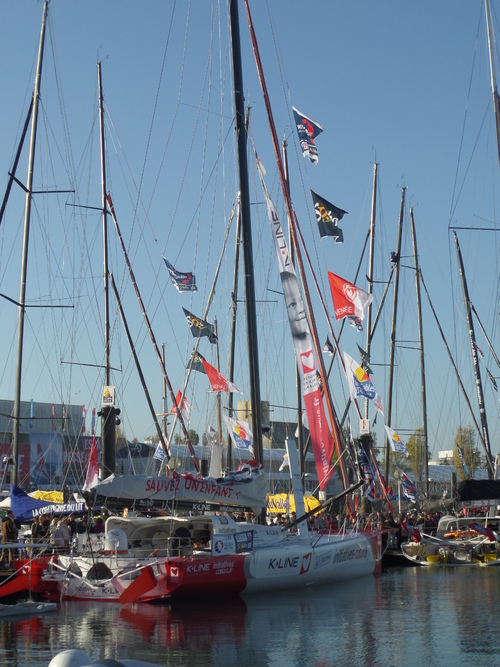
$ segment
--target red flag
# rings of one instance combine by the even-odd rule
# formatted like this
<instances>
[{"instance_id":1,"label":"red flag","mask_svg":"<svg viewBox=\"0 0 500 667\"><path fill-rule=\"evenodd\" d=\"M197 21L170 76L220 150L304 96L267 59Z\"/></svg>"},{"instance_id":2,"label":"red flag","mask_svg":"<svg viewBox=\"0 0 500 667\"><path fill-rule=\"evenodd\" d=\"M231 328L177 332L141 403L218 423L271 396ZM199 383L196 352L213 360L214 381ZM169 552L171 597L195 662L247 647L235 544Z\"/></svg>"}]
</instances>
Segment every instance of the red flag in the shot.
<instances>
[{"instance_id":1,"label":"red flag","mask_svg":"<svg viewBox=\"0 0 500 667\"><path fill-rule=\"evenodd\" d=\"M216 368L212 366L200 355L202 360L205 371L209 379L211 385L214 392L220 391L227 392L235 392L242 393L241 390L228 380L224 378Z\"/></svg>"},{"instance_id":2,"label":"red flag","mask_svg":"<svg viewBox=\"0 0 500 667\"><path fill-rule=\"evenodd\" d=\"M329 282L334 306L336 320L339 320L348 317L358 317L360 320L364 319L364 312L373 300L373 296L357 287L348 281L328 271Z\"/></svg>"},{"instance_id":3,"label":"red flag","mask_svg":"<svg viewBox=\"0 0 500 667\"><path fill-rule=\"evenodd\" d=\"M496 542L497 539L493 531L489 528L476 523L472 523L468 525L470 528L478 533L483 535L487 537L491 542Z\"/></svg>"},{"instance_id":4,"label":"red flag","mask_svg":"<svg viewBox=\"0 0 500 667\"><path fill-rule=\"evenodd\" d=\"M401 525L405 531L409 533L413 537L416 542L420 542L421 540L421 535L419 529L403 521L400 521Z\"/></svg>"},{"instance_id":5,"label":"red flag","mask_svg":"<svg viewBox=\"0 0 500 667\"><path fill-rule=\"evenodd\" d=\"M85 483L83 487L83 491L88 491L98 484L99 481L98 476L99 467L98 466L98 457L96 441L95 435L94 434L92 441L88 467L87 472Z\"/></svg>"},{"instance_id":6,"label":"red flag","mask_svg":"<svg viewBox=\"0 0 500 667\"><path fill-rule=\"evenodd\" d=\"M190 416L192 409L192 405L188 399L184 395L184 399L182 396L182 392L179 390L176 397L176 405L172 406L170 413L175 415L177 411L176 406L180 408L180 411L184 422L188 423L190 420ZM183 399L181 404L181 397Z\"/></svg>"}]
</instances>

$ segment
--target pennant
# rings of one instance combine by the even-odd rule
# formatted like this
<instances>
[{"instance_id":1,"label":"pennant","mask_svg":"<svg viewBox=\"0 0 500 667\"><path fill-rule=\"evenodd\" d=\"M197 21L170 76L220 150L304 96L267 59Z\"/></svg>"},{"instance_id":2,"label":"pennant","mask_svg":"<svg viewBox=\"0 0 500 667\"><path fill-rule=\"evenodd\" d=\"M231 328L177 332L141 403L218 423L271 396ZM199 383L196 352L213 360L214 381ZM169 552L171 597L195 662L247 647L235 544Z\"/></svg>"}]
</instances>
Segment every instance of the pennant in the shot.
<instances>
[{"instance_id":1,"label":"pennant","mask_svg":"<svg viewBox=\"0 0 500 667\"><path fill-rule=\"evenodd\" d=\"M288 454L285 453L283 457L283 460L279 468L280 473L283 470L288 467L289 469L289 465Z\"/></svg>"},{"instance_id":2,"label":"pennant","mask_svg":"<svg viewBox=\"0 0 500 667\"><path fill-rule=\"evenodd\" d=\"M339 222L347 212L335 206L311 190L312 198L320 236L321 238L328 237L333 237L335 243L343 243L343 232L338 226Z\"/></svg>"},{"instance_id":3,"label":"pennant","mask_svg":"<svg viewBox=\"0 0 500 667\"><path fill-rule=\"evenodd\" d=\"M95 406L92 410L91 432L91 435L95 435L95 431L96 415L96 410Z\"/></svg>"},{"instance_id":4,"label":"pennant","mask_svg":"<svg viewBox=\"0 0 500 667\"><path fill-rule=\"evenodd\" d=\"M298 134L299 141L302 151L303 157L308 157L311 163L317 164L318 160L318 152L314 140L323 130L324 128L315 121L306 116L294 107L292 107Z\"/></svg>"},{"instance_id":5,"label":"pennant","mask_svg":"<svg viewBox=\"0 0 500 667\"><path fill-rule=\"evenodd\" d=\"M92 441L92 442L86 478L85 482L82 489L84 491L89 491L98 484L99 480L99 476L98 455L95 434Z\"/></svg>"},{"instance_id":6,"label":"pennant","mask_svg":"<svg viewBox=\"0 0 500 667\"><path fill-rule=\"evenodd\" d=\"M334 355L334 348L328 337L328 335L326 341L326 342L323 348L323 352L324 352L332 356Z\"/></svg>"},{"instance_id":7,"label":"pennant","mask_svg":"<svg viewBox=\"0 0 500 667\"><path fill-rule=\"evenodd\" d=\"M244 421L240 420L236 420L224 415L225 422L234 447L240 450L249 450L253 456L254 453L253 442L253 437L251 425Z\"/></svg>"},{"instance_id":8,"label":"pennant","mask_svg":"<svg viewBox=\"0 0 500 667\"><path fill-rule=\"evenodd\" d=\"M486 367L488 377L491 381L493 385L494 390L497 392L498 392L498 387L495 379L489 370Z\"/></svg>"},{"instance_id":9,"label":"pennant","mask_svg":"<svg viewBox=\"0 0 500 667\"><path fill-rule=\"evenodd\" d=\"M66 409L64 403L62 405L62 430L64 431L66 427Z\"/></svg>"},{"instance_id":10,"label":"pennant","mask_svg":"<svg viewBox=\"0 0 500 667\"><path fill-rule=\"evenodd\" d=\"M216 368L211 365L200 355L199 355L201 359L213 391L216 392L220 391L227 392L243 393L238 387L228 380L224 378Z\"/></svg>"},{"instance_id":11,"label":"pennant","mask_svg":"<svg viewBox=\"0 0 500 667\"><path fill-rule=\"evenodd\" d=\"M187 366L187 368L191 367L191 370L197 371L203 373L205 373L205 369L203 365L202 360L199 354L198 353L193 351L192 357Z\"/></svg>"},{"instance_id":12,"label":"pennant","mask_svg":"<svg viewBox=\"0 0 500 667\"><path fill-rule=\"evenodd\" d=\"M345 372L348 383L351 400L356 400L358 396L362 396L371 400L379 412L383 415L382 402L380 395L376 391L368 375L358 363L344 351Z\"/></svg>"},{"instance_id":13,"label":"pennant","mask_svg":"<svg viewBox=\"0 0 500 667\"><path fill-rule=\"evenodd\" d=\"M471 523L468 527L480 534L488 537L489 541L494 542L498 541L498 539L494 532L490 528L481 525L477 523Z\"/></svg>"},{"instance_id":14,"label":"pennant","mask_svg":"<svg viewBox=\"0 0 500 667\"><path fill-rule=\"evenodd\" d=\"M421 535L419 529L403 521L400 522L400 523L403 529L415 539L415 541L420 542L421 540Z\"/></svg>"},{"instance_id":15,"label":"pennant","mask_svg":"<svg viewBox=\"0 0 500 667\"><path fill-rule=\"evenodd\" d=\"M173 284L178 292L196 292L197 290L194 273L188 272L179 272L169 263L165 257L163 258Z\"/></svg>"},{"instance_id":16,"label":"pennant","mask_svg":"<svg viewBox=\"0 0 500 667\"><path fill-rule=\"evenodd\" d=\"M357 343L357 345L360 355L361 360L361 364L366 373L370 375L372 372L370 365L370 357Z\"/></svg>"},{"instance_id":17,"label":"pennant","mask_svg":"<svg viewBox=\"0 0 500 667\"><path fill-rule=\"evenodd\" d=\"M402 475L401 478L401 482L403 490L403 495L407 497L412 503L417 503L417 492L416 487L412 480L411 480L407 474L401 471Z\"/></svg>"},{"instance_id":18,"label":"pennant","mask_svg":"<svg viewBox=\"0 0 500 667\"><path fill-rule=\"evenodd\" d=\"M184 422L188 424L190 420L190 416L192 409L192 405L188 399L185 396L182 398L182 394L179 389L176 396L176 405L172 406L170 413L176 415L178 406L180 408L180 412ZM183 402L181 404L181 397Z\"/></svg>"},{"instance_id":19,"label":"pennant","mask_svg":"<svg viewBox=\"0 0 500 667\"><path fill-rule=\"evenodd\" d=\"M52 431L54 431L56 430L55 421L55 405L56 404L52 403Z\"/></svg>"},{"instance_id":20,"label":"pennant","mask_svg":"<svg viewBox=\"0 0 500 667\"><path fill-rule=\"evenodd\" d=\"M83 405L82 408L82 423L81 432L84 433L85 433L86 427L86 412L85 405Z\"/></svg>"},{"instance_id":21,"label":"pennant","mask_svg":"<svg viewBox=\"0 0 500 667\"><path fill-rule=\"evenodd\" d=\"M392 451L400 453L404 453L408 458L409 453L404 442L400 438L398 434L392 429L389 426L385 425L386 432Z\"/></svg>"},{"instance_id":22,"label":"pennant","mask_svg":"<svg viewBox=\"0 0 500 667\"><path fill-rule=\"evenodd\" d=\"M205 336L209 338L210 343L215 344L217 341L217 337L215 333L215 329L213 325L202 319L197 317L184 308L182 307L193 337L197 338Z\"/></svg>"},{"instance_id":23,"label":"pennant","mask_svg":"<svg viewBox=\"0 0 500 667\"><path fill-rule=\"evenodd\" d=\"M349 325L355 329L359 332L363 332L363 327L359 318L358 317L348 316L347 318Z\"/></svg>"},{"instance_id":24,"label":"pennant","mask_svg":"<svg viewBox=\"0 0 500 667\"><path fill-rule=\"evenodd\" d=\"M373 295L362 290L346 280L328 271L329 282L335 311L335 316L337 320L343 319L345 317L355 317L360 320L364 320L364 313L373 300Z\"/></svg>"},{"instance_id":25,"label":"pennant","mask_svg":"<svg viewBox=\"0 0 500 667\"><path fill-rule=\"evenodd\" d=\"M467 478L469 477L469 473L468 468L465 461L463 449L457 443L457 448L462 465L464 472L464 473Z\"/></svg>"},{"instance_id":26,"label":"pennant","mask_svg":"<svg viewBox=\"0 0 500 667\"><path fill-rule=\"evenodd\" d=\"M367 455L365 451L360 446L358 453L358 461L361 474L365 482L364 496L370 501L374 501L376 499L375 492L375 480L372 468Z\"/></svg>"},{"instance_id":27,"label":"pennant","mask_svg":"<svg viewBox=\"0 0 500 667\"><path fill-rule=\"evenodd\" d=\"M477 353L480 357L480 358L484 358L484 354L483 353L477 344L473 341L472 343Z\"/></svg>"},{"instance_id":28,"label":"pennant","mask_svg":"<svg viewBox=\"0 0 500 667\"><path fill-rule=\"evenodd\" d=\"M33 398L32 400L31 398L30 405L30 412L29 427L30 429L33 428L34 407L34 405Z\"/></svg>"}]
</instances>

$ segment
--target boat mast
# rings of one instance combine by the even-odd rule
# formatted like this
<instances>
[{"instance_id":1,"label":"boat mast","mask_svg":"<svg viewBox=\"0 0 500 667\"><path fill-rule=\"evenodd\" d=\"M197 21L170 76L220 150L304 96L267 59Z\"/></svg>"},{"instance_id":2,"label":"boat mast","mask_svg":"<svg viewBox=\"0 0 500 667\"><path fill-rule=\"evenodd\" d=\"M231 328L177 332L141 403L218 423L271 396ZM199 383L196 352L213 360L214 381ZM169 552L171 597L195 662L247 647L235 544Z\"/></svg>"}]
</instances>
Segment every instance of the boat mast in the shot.
<instances>
[{"instance_id":1,"label":"boat mast","mask_svg":"<svg viewBox=\"0 0 500 667\"><path fill-rule=\"evenodd\" d=\"M248 173L246 144L247 136L245 125L243 82L239 25L238 0L229 0L231 42L233 65L234 96L240 193L241 234L242 239L245 279L245 294L246 316L249 359L250 390L252 411L252 427L254 442L255 459L263 464L262 427L257 329L253 255L251 225Z\"/></svg>"},{"instance_id":2,"label":"boat mast","mask_svg":"<svg viewBox=\"0 0 500 667\"><path fill-rule=\"evenodd\" d=\"M400 268L401 246L405 196L406 187L403 187L402 192L399 218L397 246L396 251L396 262L394 280L393 310L390 345L389 374L388 397L386 424L391 427L391 416L393 387L395 344L396 327L397 317L398 293ZM390 444L387 438L386 447L385 474L385 479L389 481Z\"/></svg>"},{"instance_id":3,"label":"boat mast","mask_svg":"<svg viewBox=\"0 0 500 667\"><path fill-rule=\"evenodd\" d=\"M17 485L20 418L22 368L26 290L31 209L33 178L38 115L40 87L42 69L48 7L48 0L44 4L39 44L37 65L32 104L31 126L30 143L27 174L24 223L20 295L18 309L18 331L15 391L13 411L13 426L11 482Z\"/></svg>"},{"instance_id":4,"label":"boat mast","mask_svg":"<svg viewBox=\"0 0 500 667\"><path fill-rule=\"evenodd\" d=\"M497 142L497 148L499 163L500 167L500 110L499 106L500 100L497 89L493 53L493 32L491 22L491 10L489 0L485 0L485 8L487 28L489 54L490 66L491 83L493 102Z\"/></svg>"},{"instance_id":5,"label":"boat mast","mask_svg":"<svg viewBox=\"0 0 500 667\"><path fill-rule=\"evenodd\" d=\"M463 263L457 235L455 231L453 233L456 247L463 292L466 315L469 332L473 362L480 417L481 427L488 466L488 471L489 479L493 479L493 466L490 443L481 378L473 323L471 310L471 306Z\"/></svg>"},{"instance_id":6,"label":"boat mast","mask_svg":"<svg viewBox=\"0 0 500 667\"><path fill-rule=\"evenodd\" d=\"M418 314L419 343L420 357L422 396L423 435L424 447L425 496L429 497L428 450L427 408L426 401L425 361L424 352L423 325L422 318L420 284L420 270L418 258L417 243L413 213L413 208L410 208L410 217L414 254L415 273L416 285L416 294Z\"/></svg>"},{"instance_id":7,"label":"boat mast","mask_svg":"<svg viewBox=\"0 0 500 667\"><path fill-rule=\"evenodd\" d=\"M105 356L105 386L109 387L111 383L110 338L109 293L109 283L107 227L107 202L106 197L107 193L105 155L104 112L104 104L102 88L101 62L97 62L98 75L99 112L100 134L101 180L102 210L103 254L104 302L104 334ZM114 405L103 405L99 413L102 419L101 424L102 443L101 452L101 479L104 479L115 472L116 466L116 457L115 453L116 443L116 428L115 409Z\"/></svg>"},{"instance_id":8,"label":"boat mast","mask_svg":"<svg viewBox=\"0 0 500 667\"><path fill-rule=\"evenodd\" d=\"M368 291L369 295L373 293L373 274L374 252L375 223L376 205L377 174L378 170L378 164L374 163L372 201L370 225L370 245L369 250ZM372 304L367 308L366 319L366 352L368 359L370 358L371 338ZM369 399L365 398L364 414L364 418L368 420L368 413Z\"/></svg>"}]
</instances>

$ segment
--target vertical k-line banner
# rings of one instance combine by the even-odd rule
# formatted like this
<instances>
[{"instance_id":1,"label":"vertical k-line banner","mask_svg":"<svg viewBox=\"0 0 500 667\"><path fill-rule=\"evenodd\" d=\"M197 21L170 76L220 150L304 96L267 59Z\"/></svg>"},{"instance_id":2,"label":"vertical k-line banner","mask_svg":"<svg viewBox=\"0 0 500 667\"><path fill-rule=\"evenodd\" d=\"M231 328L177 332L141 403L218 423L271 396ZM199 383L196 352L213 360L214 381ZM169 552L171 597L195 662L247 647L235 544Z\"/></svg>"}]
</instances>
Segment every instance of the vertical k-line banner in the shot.
<instances>
[{"instance_id":1,"label":"vertical k-line banner","mask_svg":"<svg viewBox=\"0 0 500 667\"><path fill-rule=\"evenodd\" d=\"M316 464L320 489L324 489L333 471L331 464L334 448L333 438L329 429L315 366L315 362L307 319L294 267L288 252L283 232L280 225L278 215L264 183L265 170L257 158L257 164L265 198L277 257L284 296L301 381L304 400Z\"/></svg>"}]
</instances>

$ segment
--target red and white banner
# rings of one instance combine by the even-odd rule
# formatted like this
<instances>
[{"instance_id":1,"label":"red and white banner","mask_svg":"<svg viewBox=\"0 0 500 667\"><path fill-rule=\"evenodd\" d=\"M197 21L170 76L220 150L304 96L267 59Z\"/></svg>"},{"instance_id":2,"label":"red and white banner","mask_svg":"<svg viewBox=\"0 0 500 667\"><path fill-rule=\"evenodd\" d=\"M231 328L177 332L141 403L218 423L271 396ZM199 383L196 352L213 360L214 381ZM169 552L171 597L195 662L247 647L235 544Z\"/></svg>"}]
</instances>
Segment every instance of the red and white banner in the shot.
<instances>
[{"instance_id":1,"label":"red and white banner","mask_svg":"<svg viewBox=\"0 0 500 667\"><path fill-rule=\"evenodd\" d=\"M187 425L190 421L190 416L192 409L192 405L188 399L185 396L182 398L182 392L179 390L176 396L176 403L177 407L180 407L180 411L183 419ZM170 413L175 415L177 412L176 406L172 406ZM183 399L181 403L181 398Z\"/></svg>"},{"instance_id":2,"label":"red and white banner","mask_svg":"<svg viewBox=\"0 0 500 667\"><path fill-rule=\"evenodd\" d=\"M304 400L316 465L320 489L324 489L333 472L331 463L334 450L334 442L328 425L316 369L308 323L294 267L288 252L283 232L280 225L278 215L264 183L264 169L258 159L258 167L267 207L278 263L287 312L301 381Z\"/></svg>"}]
</instances>

